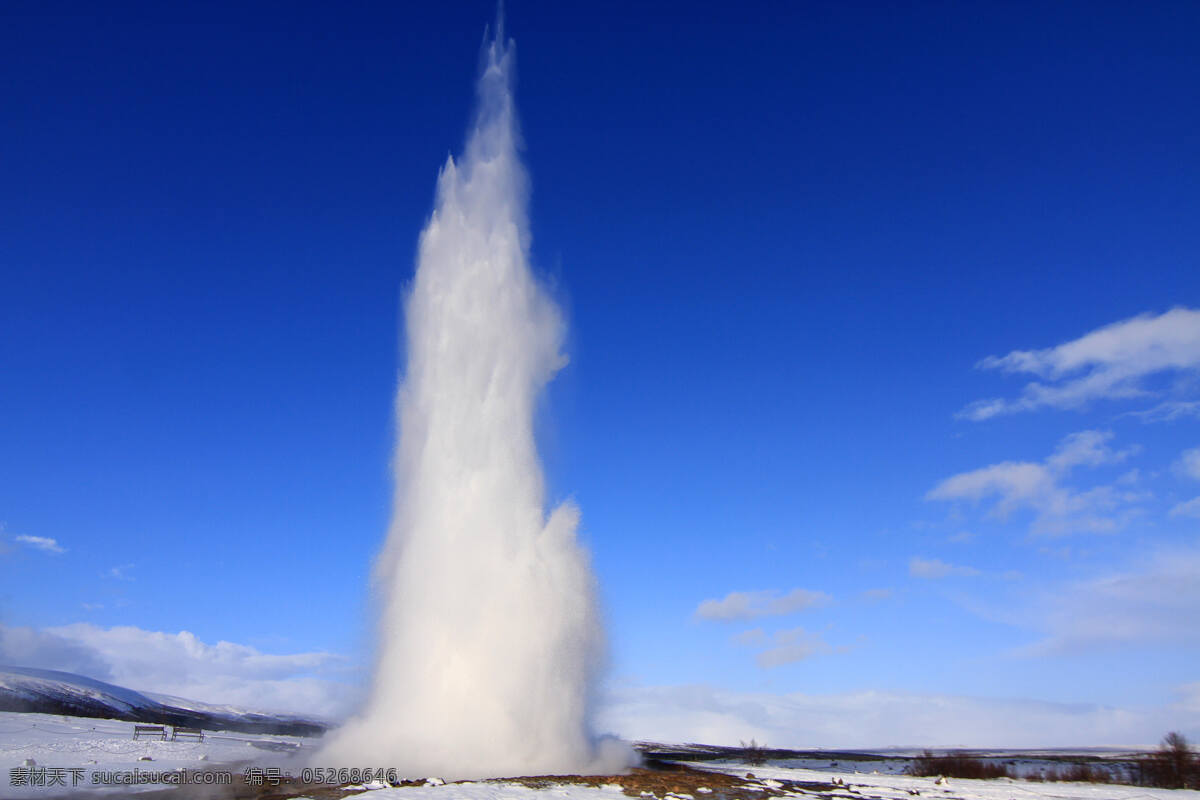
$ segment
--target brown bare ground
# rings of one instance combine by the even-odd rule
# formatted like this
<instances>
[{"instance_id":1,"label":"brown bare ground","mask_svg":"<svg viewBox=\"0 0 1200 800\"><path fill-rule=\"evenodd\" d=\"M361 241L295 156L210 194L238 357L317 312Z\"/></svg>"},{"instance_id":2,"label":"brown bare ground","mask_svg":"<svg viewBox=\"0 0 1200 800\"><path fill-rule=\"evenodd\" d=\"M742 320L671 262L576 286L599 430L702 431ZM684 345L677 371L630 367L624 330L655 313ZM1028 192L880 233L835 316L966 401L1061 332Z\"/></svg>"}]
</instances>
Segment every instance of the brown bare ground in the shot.
<instances>
[{"instance_id":1,"label":"brown bare ground","mask_svg":"<svg viewBox=\"0 0 1200 800\"><path fill-rule=\"evenodd\" d=\"M487 781L494 783L511 783L538 789L564 785L581 785L595 787L615 784L621 786L624 794L632 798L666 800L669 795L689 795L695 800L768 800L788 792L803 792L820 797L830 797L832 792L842 788L831 783L785 781L777 788L765 785L748 773L736 775L697 769L683 764L651 760L642 767L635 768L626 774L601 776L583 775L551 775L512 777ZM147 792L141 795L148 800L289 800L300 796L316 800L340 800L358 795L361 790L326 784L303 783L297 779L285 779L277 786L249 786L239 774L231 787L180 787L176 789ZM425 780L407 780L397 786L421 786ZM710 792L699 792L704 787ZM687 800L675 797L669 800Z\"/></svg>"},{"instance_id":2,"label":"brown bare ground","mask_svg":"<svg viewBox=\"0 0 1200 800\"><path fill-rule=\"evenodd\" d=\"M645 793L649 793L660 799L669 794L690 794L697 800L701 800L705 795L698 790L704 787L711 790L713 796L736 798L747 796L762 798L782 793L758 785L758 792L744 789L748 782L746 778L715 772L704 771L678 764L659 762L643 767L635 768L628 774L601 776L535 776L504 779L495 782L515 783L534 788L545 788L556 785L571 784L597 787L604 785L620 785L624 793L631 797L640 797Z\"/></svg>"}]
</instances>

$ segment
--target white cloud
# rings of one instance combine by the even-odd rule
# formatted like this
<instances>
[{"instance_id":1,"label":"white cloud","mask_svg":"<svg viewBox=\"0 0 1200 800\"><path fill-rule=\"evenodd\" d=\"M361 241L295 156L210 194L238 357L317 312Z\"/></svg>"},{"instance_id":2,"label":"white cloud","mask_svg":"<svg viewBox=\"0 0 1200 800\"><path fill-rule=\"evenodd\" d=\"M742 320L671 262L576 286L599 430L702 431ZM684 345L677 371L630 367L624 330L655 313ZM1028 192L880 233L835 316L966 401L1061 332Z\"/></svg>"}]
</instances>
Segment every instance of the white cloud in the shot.
<instances>
[{"instance_id":1,"label":"white cloud","mask_svg":"<svg viewBox=\"0 0 1200 800\"><path fill-rule=\"evenodd\" d=\"M1117 484L1134 486L1138 484L1142 479L1141 473L1138 468L1134 468L1122 474L1116 481Z\"/></svg>"},{"instance_id":2,"label":"white cloud","mask_svg":"<svg viewBox=\"0 0 1200 800\"><path fill-rule=\"evenodd\" d=\"M1200 518L1200 496L1190 500L1179 503L1172 507L1169 512L1169 516L1188 516Z\"/></svg>"},{"instance_id":3,"label":"white cloud","mask_svg":"<svg viewBox=\"0 0 1200 800\"><path fill-rule=\"evenodd\" d=\"M54 538L26 535L19 535L14 538L17 543L22 544L35 549L54 554L61 554L66 552L64 548L60 546Z\"/></svg>"},{"instance_id":4,"label":"white cloud","mask_svg":"<svg viewBox=\"0 0 1200 800\"><path fill-rule=\"evenodd\" d=\"M740 646L755 647L760 646L765 643L767 638L763 628L755 628L744 631L732 637L733 642Z\"/></svg>"},{"instance_id":5,"label":"white cloud","mask_svg":"<svg viewBox=\"0 0 1200 800\"><path fill-rule=\"evenodd\" d=\"M0 625L0 663L73 672L140 691L172 695L198 701L335 718L348 711L356 693L352 688L329 677L345 665L339 656L322 652L268 654L249 646L229 642L205 643L189 632L167 633L128 627L101 628L86 622L38 630Z\"/></svg>"},{"instance_id":6,"label":"white cloud","mask_svg":"<svg viewBox=\"0 0 1200 800\"><path fill-rule=\"evenodd\" d=\"M1047 467L1056 472L1063 473L1070 471L1074 466L1099 466L1105 464L1121 462L1130 455L1137 452L1137 446L1118 451L1111 450L1106 443L1114 437L1111 431L1086 430L1070 434L1063 439L1056 450L1046 461Z\"/></svg>"},{"instance_id":7,"label":"white cloud","mask_svg":"<svg viewBox=\"0 0 1200 800\"><path fill-rule=\"evenodd\" d=\"M1181 473L1188 477L1196 480L1200 480L1200 448L1194 448L1183 452L1180 456L1177 462L1177 467Z\"/></svg>"},{"instance_id":8,"label":"white cloud","mask_svg":"<svg viewBox=\"0 0 1200 800\"><path fill-rule=\"evenodd\" d=\"M1200 447L1183 451L1173 467L1177 472L1187 478L1200 480ZM1178 503L1169 510L1169 516L1188 516L1200 518L1200 497L1196 497L1189 500Z\"/></svg>"},{"instance_id":9,"label":"white cloud","mask_svg":"<svg viewBox=\"0 0 1200 800\"><path fill-rule=\"evenodd\" d=\"M1056 587L1047 593L1027 612L1024 624L1042 632L1045 638L1019 651L1023 655L1037 656L1106 649L1125 649L1155 645L1175 647L1200 645L1200 550L1161 551L1129 569Z\"/></svg>"},{"instance_id":10,"label":"white cloud","mask_svg":"<svg viewBox=\"0 0 1200 800\"><path fill-rule=\"evenodd\" d=\"M128 571L134 568L135 564L125 564L112 567L100 575L102 577L125 581L132 581L135 579L128 575Z\"/></svg>"},{"instance_id":11,"label":"white cloud","mask_svg":"<svg viewBox=\"0 0 1200 800\"><path fill-rule=\"evenodd\" d=\"M816 655L830 652L831 648L819 635L806 632L803 628L799 627L777 632L773 638L772 646L758 653L755 660L762 669L769 669L800 661Z\"/></svg>"},{"instance_id":12,"label":"white cloud","mask_svg":"<svg viewBox=\"0 0 1200 800\"><path fill-rule=\"evenodd\" d=\"M1027 384L1018 398L980 400L967 406L959 415L974 420L1048 407L1062 409L1081 408L1098 399L1129 398L1153 394L1143 385L1146 378L1159 372L1200 372L1200 311L1179 307L1157 316L1144 314L1097 329L1077 339L1046 349L1030 351L1013 351L1003 357L989 356L976 365L983 369L997 369L1010 374L1030 374L1040 379Z\"/></svg>"},{"instance_id":13,"label":"white cloud","mask_svg":"<svg viewBox=\"0 0 1200 800\"><path fill-rule=\"evenodd\" d=\"M1154 745L1166 730L1200 728L1200 706L1192 705L1194 695L1186 695L1174 704L1149 708L1120 708L1090 704L1051 703L1032 700L876 691L862 691L823 695L798 693L782 694L737 692L696 685L688 686L620 687L610 691L599 713L600 728L636 740L736 745L751 738L774 747L796 748L965 747L981 748L1010 747L1034 748L1118 745Z\"/></svg>"},{"instance_id":14,"label":"white cloud","mask_svg":"<svg viewBox=\"0 0 1200 800\"><path fill-rule=\"evenodd\" d=\"M0 663L13 665L66 671L105 681L113 681L113 670L107 659L90 647L72 638L30 628L0 625Z\"/></svg>"},{"instance_id":15,"label":"white cloud","mask_svg":"<svg viewBox=\"0 0 1200 800\"><path fill-rule=\"evenodd\" d=\"M876 602L889 599L894 596L894 591L889 588L874 588L865 590L861 593L861 597L865 600L872 602Z\"/></svg>"},{"instance_id":16,"label":"white cloud","mask_svg":"<svg viewBox=\"0 0 1200 800\"><path fill-rule=\"evenodd\" d=\"M769 616L780 616L827 604L831 600L830 596L822 592L797 588L783 595L774 590L731 592L721 599L708 599L701 602L694 613L698 619L724 621L744 620Z\"/></svg>"},{"instance_id":17,"label":"white cloud","mask_svg":"<svg viewBox=\"0 0 1200 800\"><path fill-rule=\"evenodd\" d=\"M1195 416L1200 417L1200 401L1166 401L1147 410L1126 412L1123 416L1127 415L1136 417L1145 423L1168 422L1187 416Z\"/></svg>"},{"instance_id":18,"label":"white cloud","mask_svg":"<svg viewBox=\"0 0 1200 800\"><path fill-rule=\"evenodd\" d=\"M926 579L937 579L952 576L974 576L980 574L979 570L971 567L950 564L937 559L926 559L919 557L912 557L909 562L909 572L910 576Z\"/></svg>"},{"instance_id":19,"label":"white cloud","mask_svg":"<svg viewBox=\"0 0 1200 800\"><path fill-rule=\"evenodd\" d=\"M756 650L755 660L760 668L769 669L800 661L813 656L834 652L835 648L826 643L820 634L807 632L804 628L799 627L778 631L769 636L762 628L758 627L741 632L730 639L735 645ZM835 649L839 652L843 652L849 649L843 646Z\"/></svg>"},{"instance_id":20,"label":"white cloud","mask_svg":"<svg viewBox=\"0 0 1200 800\"><path fill-rule=\"evenodd\" d=\"M1078 491L1061 485L1061 480L1077 466L1095 466L1124 461L1136 448L1114 451L1107 444L1112 437L1111 432L1089 430L1071 434L1063 439L1054 453L1043 462L1002 462L952 476L942 481L926 494L926 500L979 502L987 498L997 498L989 513L1002 520L1021 508L1034 511L1033 532L1057 534L1075 531L1111 532L1119 528L1131 511L1130 506L1143 497L1136 492L1103 485L1084 491Z\"/></svg>"}]
</instances>

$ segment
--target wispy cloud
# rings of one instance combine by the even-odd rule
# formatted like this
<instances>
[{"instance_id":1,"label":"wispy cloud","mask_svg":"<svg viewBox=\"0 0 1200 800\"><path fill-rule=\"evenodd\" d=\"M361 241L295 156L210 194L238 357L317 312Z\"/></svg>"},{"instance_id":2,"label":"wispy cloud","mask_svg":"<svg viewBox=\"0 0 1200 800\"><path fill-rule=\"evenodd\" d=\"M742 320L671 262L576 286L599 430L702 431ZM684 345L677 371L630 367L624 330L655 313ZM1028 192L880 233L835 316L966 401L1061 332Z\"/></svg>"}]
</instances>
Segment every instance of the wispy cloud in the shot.
<instances>
[{"instance_id":1,"label":"wispy cloud","mask_svg":"<svg viewBox=\"0 0 1200 800\"><path fill-rule=\"evenodd\" d=\"M909 562L909 576L925 579L938 579L953 576L975 576L980 574L980 570L967 566L954 565L937 559L927 559L919 557L912 557Z\"/></svg>"},{"instance_id":2,"label":"wispy cloud","mask_svg":"<svg viewBox=\"0 0 1200 800\"><path fill-rule=\"evenodd\" d=\"M1002 520L1018 509L1031 509L1035 515L1032 530L1036 533L1060 534L1075 531L1106 532L1116 530L1128 515L1130 505L1143 497L1135 491L1104 485L1081 492L1062 485L1062 481L1076 466L1095 466L1123 461L1135 448L1114 451L1107 445L1113 433L1102 431L1083 431L1066 436L1055 451L1043 462L1003 462L952 476L942 481L926 494L926 500L979 502L989 498L996 498L989 514Z\"/></svg>"},{"instance_id":3,"label":"wispy cloud","mask_svg":"<svg viewBox=\"0 0 1200 800\"><path fill-rule=\"evenodd\" d=\"M761 628L753 628L737 634L732 637L732 641L739 646L748 647L758 647L764 645L767 640L766 632Z\"/></svg>"},{"instance_id":4,"label":"wispy cloud","mask_svg":"<svg viewBox=\"0 0 1200 800\"><path fill-rule=\"evenodd\" d=\"M1200 480L1200 448L1193 448L1183 452L1174 465L1175 470L1184 476L1191 479ZM1169 515L1175 517L1179 516L1200 517L1200 495L1190 500L1178 503L1170 509Z\"/></svg>"},{"instance_id":5,"label":"wispy cloud","mask_svg":"<svg viewBox=\"0 0 1200 800\"><path fill-rule=\"evenodd\" d=\"M1126 412L1120 416L1132 416L1139 419L1145 423L1170 422L1188 416L1200 417L1200 401L1166 401L1146 410Z\"/></svg>"},{"instance_id":6,"label":"wispy cloud","mask_svg":"<svg viewBox=\"0 0 1200 800\"><path fill-rule=\"evenodd\" d=\"M1169 515L1173 517L1184 516L1200 518L1200 495L1187 501L1181 502L1173 506L1169 511Z\"/></svg>"},{"instance_id":7,"label":"wispy cloud","mask_svg":"<svg viewBox=\"0 0 1200 800\"><path fill-rule=\"evenodd\" d=\"M1101 649L1126 649L1154 645L1193 647L1200 645L1200 549L1161 551L1128 569L1056 587L1047 591L1028 613L1026 624L1044 633L1044 638L1020 651L1024 655L1068 654Z\"/></svg>"},{"instance_id":8,"label":"wispy cloud","mask_svg":"<svg viewBox=\"0 0 1200 800\"><path fill-rule=\"evenodd\" d=\"M356 694L352 688L329 677L345 664L339 656L324 652L269 654L247 645L226 642L206 643L189 632L167 633L126 626L105 628L86 623L39 629L0 625L0 663L68 671L138 690L166 694L209 703L230 704L251 709L286 711L336 717L346 712Z\"/></svg>"},{"instance_id":9,"label":"wispy cloud","mask_svg":"<svg viewBox=\"0 0 1200 800\"><path fill-rule=\"evenodd\" d=\"M777 590L743 591L731 592L721 599L708 599L701 602L696 609L695 616L699 619L715 621L738 621L770 616L780 616L827 604L832 598L823 592L798 588L782 595Z\"/></svg>"},{"instance_id":10,"label":"wispy cloud","mask_svg":"<svg viewBox=\"0 0 1200 800\"><path fill-rule=\"evenodd\" d=\"M1011 374L1029 374L1039 379L1025 385L1019 397L1012 399L995 398L975 401L960 412L958 416L973 420L984 420L995 416L1045 408L1070 409L1084 407L1096 400L1140 397L1154 394L1143 385L1146 378L1156 373L1200 371L1200 310L1179 307L1157 316L1144 314L1097 329L1079 338L1047 349L1027 351L1013 351L1004 356L990 356L977 363L978 368L999 370Z\"/></svg>"},{"instance_id":11,"label":"wispy cloud","mask_svg":"<svg viewBox=\"0 0 1200 800\"><path fill-rule=\"evenodd\" d=\"M773 637L772 646L758 653L755 660L762 669L769 669L801 661L816 655L830 652L832 648L827 644L819 634L809 633L800 627L777 632Z\"/></svg>"},{"instance_id":12,"label":"wispy cloud","mask_svg":"<svg viewBox=\"0 0 1200 800\"><path fill-rule=\"evenodd\" d=\"M1185 476L1196 480L1200 480L1200 448L1194 448L1185 451L1180 455L1176 463L1176 468Z\"/></svg>"},{"instance_id":13,"label":"wispy cloud","mask_svg":"<svg viewBox=\"0 0 1200 800\"><path fill-rule=\"evenodd\" d=\"M1022 699L894 692L873 690L832 694L740 692L699 685L679 686L635 686L613 688L603 700L598 721L602 728L630 739L667 742L696 741L734 746L751 737L775 747L808 748L873 748L916 743L929 747L1076 747L1114 744L1153 745L1166 730L1200 727L1200 685L1179 687L1177 702L1155 707L1118 707L1080 703L1056 703Z\"/></svg>"},{"instance_id":14,"label":"wispy cloud","mask_svg":"<svg viewBox=\"0 0 1200 800\"><path fill-rule=\"evenodd\" d=\"M1117 451L1112 450L1107 443L1114 437L1110 431L1085 430L1065 436L1055 451L1046 461L1046 465L1055 472L1065 473L1077 466L1097 466L1121 462L1139 450L1136 446Z\"/></svg>"},{"instance_id":15,"label":"wispy cloud","mask_svg":"<svg viewBox=\"0 0 1200 800\"><path fill-rule=\"evenodd\" d=\"M833 649L820 634L807 632L802 626L776 632L770 636L761 628L755 628L744 631L732 637L733 644L757 650L755 658L757 664L765 670L800 661L816 655L831 653Z\"/></svg>"},{"instance_id":16,"label":"wispy cloud","mask_svg":"<svg viewBox=\"0 0 1200 800\"><path fill-rule=\"evenodd\" d=\"M14 538L16 542L31 548L54 554L61 554L66 552L65 548L61 547L55 538L27 535L19 535Z\"/></svg>"},{"instance_id":17,"label":"wispy cloud","mask_svg":"<svg viewBox=\"0 0 1200 800\"><path fill-rule=\"evenodd\" d=\"M135 579L127 573L136 566L133 564L125 564L112 567L100 576L123 581L132 581Z\"/></svg>"}]
</instances>

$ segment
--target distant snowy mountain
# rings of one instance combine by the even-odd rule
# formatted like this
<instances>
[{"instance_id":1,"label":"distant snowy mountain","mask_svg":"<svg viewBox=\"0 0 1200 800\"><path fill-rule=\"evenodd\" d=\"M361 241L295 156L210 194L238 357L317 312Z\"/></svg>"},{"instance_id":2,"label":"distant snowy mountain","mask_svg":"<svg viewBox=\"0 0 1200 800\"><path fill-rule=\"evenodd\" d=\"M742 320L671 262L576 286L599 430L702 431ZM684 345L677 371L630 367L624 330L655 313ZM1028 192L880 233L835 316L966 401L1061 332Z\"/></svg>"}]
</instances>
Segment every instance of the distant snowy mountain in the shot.
<instances>
[{"instance_id":1,"label":"distant snowy mountain","mask_svg":"<svg viewBox=\"0 0 1200 800\"><path fill-rule=\"evenodd\" d=\"M114 719L217 730L300 736L320 735L329 726L324 723L290 716L261 713L225 706L219 706L163 695L150 695L67 672L0 665L0 711L27 712Z\"/></svg>"}]
</instances>

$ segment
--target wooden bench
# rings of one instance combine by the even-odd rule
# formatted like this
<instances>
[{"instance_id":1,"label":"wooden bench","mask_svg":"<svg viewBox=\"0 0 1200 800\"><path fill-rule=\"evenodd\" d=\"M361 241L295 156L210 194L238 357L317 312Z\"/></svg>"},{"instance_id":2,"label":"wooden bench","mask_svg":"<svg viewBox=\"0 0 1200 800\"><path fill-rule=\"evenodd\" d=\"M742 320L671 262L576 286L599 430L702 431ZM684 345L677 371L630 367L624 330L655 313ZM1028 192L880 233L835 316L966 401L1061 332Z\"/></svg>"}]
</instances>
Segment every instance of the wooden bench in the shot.
<instances>
[{"instance_id":1,"label":"wooden bench","mask_svg":"<svg viewBox=\"0 0 1200 800\"><path fill-rule=\"evenodd\" d=\"M204 736L202 729L187 727L177 727L173 727L171 739L173 742L182 738L203 742Z\"/></svg>"},{"instance_id":2,"label":"wooden bench","mask_svg":"<svg viewBox=\"0 0 1200 800\"><path fill-rule=\"evenodd\" d=\"M156 736L162 740L167 740L167 736L166 727L159 725L135 725L132 739L136 740L144 736Z\"/></svg>"}]
</instances>

